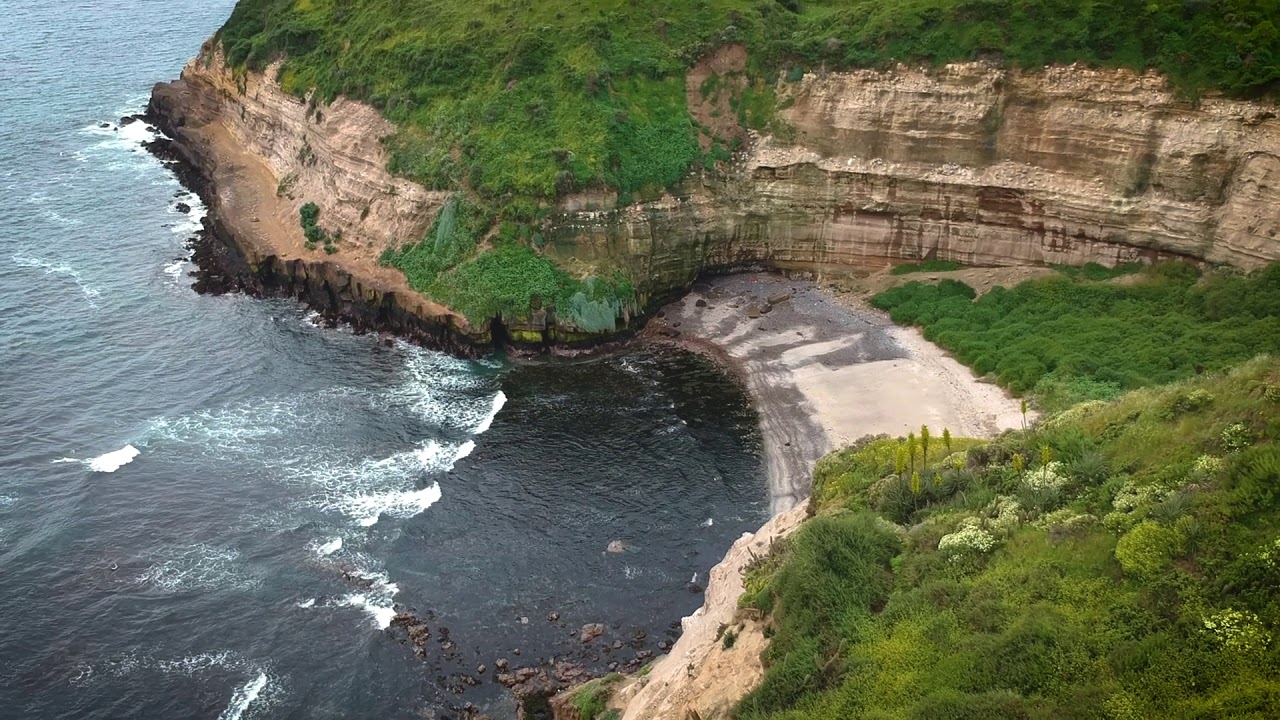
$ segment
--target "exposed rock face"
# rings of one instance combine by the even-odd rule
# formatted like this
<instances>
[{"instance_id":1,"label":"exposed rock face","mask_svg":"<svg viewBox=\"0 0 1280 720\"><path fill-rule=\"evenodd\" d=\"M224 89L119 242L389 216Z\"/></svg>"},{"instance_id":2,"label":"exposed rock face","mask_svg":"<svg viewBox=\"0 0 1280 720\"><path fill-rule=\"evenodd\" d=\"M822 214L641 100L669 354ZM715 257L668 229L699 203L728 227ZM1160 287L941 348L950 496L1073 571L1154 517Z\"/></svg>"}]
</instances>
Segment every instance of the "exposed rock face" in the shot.
<instances>
[{"instance_id":1,"label":"exposed rock face","mask_svg":"<svg viewBox=\"0 0 1280 720\"><path fill-rule=\"evenodd\" d=\"M927 72L908 68L813 75L781 89L793 104L781 114L797 133L794 144L759 137L726 173L705 177L685 195L619 211L564 213L552 248L560 257L625 257L641 285L658 290L688 282L693 272L754 263L826 274L920 258L940 258L981 265L1116 263L1176 256L1251 269L1280 258L1280 125L1275 104L1206 99L1197 108L1177 99L1157 75L1066 66L1025 73L970 62Z\"/></svg>"},{"instance_id":2,"label":"exposed rock face","mask_svg":"<svg viewBox=\"0 0 1280 720\"><path fill-rule=\"evenodd\" d=\"M1114 263L1175 256L1252 268L1280 258L1280 122L1275 104L1208 99L1196 107L1175 98L1158 75L1064 66L1024 73L971 62L929 71L907 68L812 75L778 86L794 141L758 136L725 168L691 177L681 192L647 203L614 210L615 194L595 191L564 199L544 230L546 253L570 269L625 268L648 306L686 288L699 273L758 265L831 275L924 257L982 265ZM389 175L380 138L394 129L372 107L343 99L320 106L285 94L270 71L262 75L231 72L208 46L175 83L157 85L152 107L196 166L217 184L213 221L245 260L259 287L269 292L288 276L292 295L369 298L421 319L466 346L487 345L493 335L413 292L397 271L376 264L385 246L419 240L447 195ZM511 336L532 346L583 340L542 310L508 324ZM307 201L318 203L322 228L344 233L338 255L303 249L297 209ZM731 47L690 73L692 80L742 65ZM328 308L343 318L355 306L336 300ZM337 289L310 277L351 278Z\"/></svg>"}]
</instances>

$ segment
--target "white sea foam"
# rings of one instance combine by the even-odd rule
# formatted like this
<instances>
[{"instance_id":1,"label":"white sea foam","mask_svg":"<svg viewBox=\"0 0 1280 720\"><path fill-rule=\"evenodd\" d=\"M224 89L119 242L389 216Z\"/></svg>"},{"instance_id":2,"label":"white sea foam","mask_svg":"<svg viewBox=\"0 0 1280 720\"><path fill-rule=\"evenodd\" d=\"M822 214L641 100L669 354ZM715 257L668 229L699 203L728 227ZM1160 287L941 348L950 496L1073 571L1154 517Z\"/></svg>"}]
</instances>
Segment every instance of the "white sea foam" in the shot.
<instances>
[{"instance_id":1,"label":"white sea foam","mask_svg":"<svg viewBox=\"0 0 1280 720\"><path fill-rule=\"evenodd\" d=\"M499 390L497 394L493 398L490 411L473 430L473 434L479 435L487 431L490 427L493 421L504 406L507 400L506 394Z\"/></svg>"},{"instance_id":2,"label":"white sea foam","mask_svg":"<svg viewBox=\"0 0 1280 720\"><path fill-rule=\"evenodd\" d=\"M709 518L701 524L705 527L711 527L715 524L713 518Z\"/></svg>"},{"instance_id":3,"label":"white sea foam","mask_svg":"<svg viewBox=\"0 0 1280 720\"><path fill-rule=\"evenodd\" d=\"M78 270L69 265L48 260L20 255L14 255L11 259L18 267L38 269L42 269L46 275L52 275L71 278L80 290L91 307L97 309L96 299L100 297L100 291L88 284Z\"/></svg>"},{"instance_id":4,"label":"white sea foam","mask_svg":"<svg viewBox=\"0 0 1280 720\"><path fill-rule=\"evenodd\" d=\"M320 325L318 321L322 318L321 313L314 311L310 311L303 317L302 322L305 325L311 327L319 327Z\"/></svg>"},{"instance_id":5,"label":"white sea foam","mask_svg":"<svg viewBox=\"0 0 1280 720\"><path fill-rule=\"evenodd\" d=\"M190 262L188 259L181 259L168 264L163 267L163 272L172 277L175 281L181 278L184 271Z\"/></svg>"},{"instance_id":6,"label":"white sea foam","mask_svg":"<svg viewBox=\"0 0 1280 720\"><path fill-rule=\"evenodd\" d=\"M0 508L8 507L12 505L16 502L16 498L10 496L4 495L0 495Z\"/></svg>"},{"instance_id":7,"label":"white sea foam","mask_svg":"<svg viewBox=\"0 0 1280 720\"><path fill-rule=\"evenodd\" d=\"M166 548L159 553L159 558L138 578L140 582L168 592L180 592L198 589L249 589L260 585L261 578L243 568L238 551L233 549L216 547L205 544L196 544Z\"/></svg>"},{"instance_id":8,"label":"white sea foam","mask_svg":"<svg viewBox=\"0 0 1280 720\"><path fill-rule=\"evenodd\" d=\"M331 503L327 508L339 511L356 519L361 526L369 527L377 523L382 515L398 518L409 518L423 512L440 499L441 491L438 484L435 483L421 490L377 492L342 497Z\"/></svg>"},{"instance_id":9,"label":"white sea foam","mask_svg":"<svg viewBox=\"0 0 1280 720\"><path fill-rule=\"evenodd\" d=\"M395 616L396 612L389 597L381 597L369 594L350 594L343 597L341 601L343 605L360 608L371 616L379 630L384 630L388 628Z\"/></svg>"},{"instance_id":10,"label":"white sea foam","mask_svg":"<svg viewBox=\"0 0 1280 720\"><path fill-rule=\"evenodd\" d=\"M118 450L103 454L86 462L87 466L95 472L112 473L130 462L140 454L137 448L130 444Z\"/></svg>"},{"instance_id":11,"label":"white sea foam","mask_svg":"<svg viewBox=\"0 0 1280 720\"><path fill-rule=\"evenodd\" d=\"M237 690L227 707L219 717L219 720L239 720L251 704L257 699L269 682L268 675L264 672L260 671L256 677Z\"/></svg>"},{"instance_id":12,"label":"white sea foam","mask_svg":"<svg viewBox=\"0 0 1280 720\"><path fill-rule=\"evenodd\" d=\"M308 599L295 603L297 607L305 609L314 607L316 602L316 598L308 598Z\"/></svg>"},{"instance_id":13,"label":"white sea foam","mask_svg":"<svg viewBox=\"0 0 1280 720\"><path fill-rule=\"evenodd\" d=\"M316 551L323 556L331 555L341 549L343 545L343 539L340 537L336 537L317 546Z\"/></svg>"}]
</instances>

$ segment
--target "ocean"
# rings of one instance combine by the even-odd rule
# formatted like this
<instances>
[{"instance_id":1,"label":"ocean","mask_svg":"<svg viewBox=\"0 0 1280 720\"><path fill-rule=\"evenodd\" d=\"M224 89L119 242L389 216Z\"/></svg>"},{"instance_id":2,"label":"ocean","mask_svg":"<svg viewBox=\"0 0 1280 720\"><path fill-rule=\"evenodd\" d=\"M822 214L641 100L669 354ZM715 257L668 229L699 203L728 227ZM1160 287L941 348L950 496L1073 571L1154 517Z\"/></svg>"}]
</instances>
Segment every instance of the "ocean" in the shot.
<instances>
[{"instance_id":1,"label":"ocean","mask_svg":"<svg viewBox=\"0 0 1280 720\"><path fill-rule=\"evenodd\" d=\"M514 705L493 674L497 658L515 667L558 661L584 664L595 672L657 651L702 600L698 587L734 539L767 519L768 499L755 414L741 388L706 359L676 350L643 347L587 359L518 362L497 356L469 362L384 337L321 326L306 308L289 301L193 293L187 245L204 209L141 144L154 136L144 124L119 122L144 107L151 84L174 77L230 12L231 0L63 2L9 0L0 52L0 718L454 718L467 702L500 719L514 716ZM391 621L397 611L414 613L433 633L424 658ZM587 646L577 636L585 623L602 623L606 635Z\"/></svg>"}]
</instances>

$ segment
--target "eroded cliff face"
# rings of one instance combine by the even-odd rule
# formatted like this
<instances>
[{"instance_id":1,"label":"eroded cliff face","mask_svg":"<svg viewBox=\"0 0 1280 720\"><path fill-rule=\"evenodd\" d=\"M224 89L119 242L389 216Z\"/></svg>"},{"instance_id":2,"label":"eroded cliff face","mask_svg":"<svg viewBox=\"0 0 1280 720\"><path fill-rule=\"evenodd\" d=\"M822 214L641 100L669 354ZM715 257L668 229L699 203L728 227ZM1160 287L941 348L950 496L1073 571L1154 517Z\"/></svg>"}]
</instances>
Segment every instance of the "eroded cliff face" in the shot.
<instances>
[{"instance_id":1,"label":"eroded cliff face","mask_svg":"<svg viewBox=\"0 0 1280 720\"><path fill-rule=\"evenodd\" d=\"M1252 268L1280 258L1280 122L1275 104L1209 99L1194 106L1174 96L1160 76L1065 66L1024 73L971 62L933 70L909 69L816 74L777 87L786 139L752 134L735 160L689 178L681 191L618 210L614 194L599 191L563 199L544 227L545 253L571 272L626 271L646 305L687 287L700 273L756 265L829 277L914 259L937 258L979 265L1073 264L1180 258ZM377 265L386 246L420 240L447 195L388 174L382 138L394 129L374 108L342 98L327 106L296 98L280 89L273 70L261 75L230 71L217 50L208 46L175 83L158 86L153 101L202 171L218 176L216 218L256 270L266 266L288 276L298 267L355 278L365 286L309 293L375 298L480 346L492 340L487 322L480 328L412 291L398 271ZM730 74L746 63L741 48L726 48L690 72L688 97L695 114L710 122L726 108L698 107L697 85L711 73ZM341 252L331 257L304 247L296 212L309 200L321 207L320 226L343 233ZM514 334L552 344L560 337L553 316L507 319Z\"/></svg>"},{"instance_id":2,"label":"eroded cliff face","mask_svg":"<svg viewBox=\"0 0 1280 720\"><path fill-rule=\"evenodd\" d=\"M682 196L613 212L574 211L558 216L551 249L559 257L626 258L634 275L654 290L685 282L697 271L752 263L825 274L879 267L909 259L936 258L980 265L1116 263L1182 257L1250 269L1280 258L1280 126L1274 104L1208 99L1195 106L1177 99L1158 75L1064 66L1024 73L972 62L929 71L908 68L813 75L779 87L786 107L779 115L794 131L791 143L759 135L725 172L703 174Z\"/></svg>"}]
</instances>

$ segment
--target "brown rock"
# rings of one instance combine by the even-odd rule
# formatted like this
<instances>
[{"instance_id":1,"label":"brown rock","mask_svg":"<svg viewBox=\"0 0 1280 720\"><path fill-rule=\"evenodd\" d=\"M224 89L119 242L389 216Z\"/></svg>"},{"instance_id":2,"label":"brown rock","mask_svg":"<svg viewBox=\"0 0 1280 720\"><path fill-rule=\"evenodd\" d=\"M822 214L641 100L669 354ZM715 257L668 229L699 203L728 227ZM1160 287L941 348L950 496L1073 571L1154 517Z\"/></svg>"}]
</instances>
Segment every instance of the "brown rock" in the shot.
<instances>
[{"instance_id":1,"label":"brown rock","mask_svg":"<svg viewBox=\"0 0 1280 720\"><path fill-rule=\"evenodd\" d=\"M604 625L597 623L591 623L583 626L580 633L580 641L584 644L591 642L604 633Z\"/></svg>"},{"instance_id":2,"label":"brown rock","mask_svg":"<svg viewBox=\"0 0 1280 720\"><path fill-rule=\"evenodd\" d=\"M771 305L776 305L791 299L792 295L788 292L782 292L773 294L768 297L768 303Z\"/></svg>"}]
</instances>

